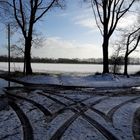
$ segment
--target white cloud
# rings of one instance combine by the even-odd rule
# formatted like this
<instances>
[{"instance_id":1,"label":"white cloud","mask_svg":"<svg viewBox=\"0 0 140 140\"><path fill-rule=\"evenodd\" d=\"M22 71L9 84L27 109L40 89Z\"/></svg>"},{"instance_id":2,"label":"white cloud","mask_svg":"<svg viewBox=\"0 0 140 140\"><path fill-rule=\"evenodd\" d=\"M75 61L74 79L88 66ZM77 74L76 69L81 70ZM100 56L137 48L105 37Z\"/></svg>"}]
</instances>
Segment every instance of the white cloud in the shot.
<instances>
[{"instance_id":1,"label":"white cloud","mask_svg":"<svg viewBox=\"0 0 140 140\"><path fill-rule=\"evenodd\" d=\"M80 26L86 27L93 30L96 28L97 28L96 25L96 23L95 23L93 18L85 18L87 19L82 19L78 21L79 20L75 21L75 24L82 25Z\"/></svg>"},{"instance_id":2,"label":"white cloud","mask_svg":"<svg viewBox=\"0 0 140 140\"><path fill-rule=\"evenodd\" d=\"M55 16L61 17L65 17L69 15L69 13L56 13L58 14L54 15Z\"/></svg>"},{"instance_id":3,"label":"white cloud","mask_svg":"<svg viewBox=\"0 0 140 140\"><path fill-rule=\"evenodd\" d=\"M93 32L98 30L95 19L93 13L92 9L90 8L88 9L87 9L82 12L80 12L82 13L73 18L74 23L83 27L85 27L93 30ZM125 28L134 24L137 19L137 15L138 17L137 13L130 13L128 14L127 14L119 20L117 27L120 28Z\"/></svg>"},{"instance_id":4,"label":"white cloud","mask_svg":"<svg viewBox=\"0 0 140 140\"><path fill-rule=\"evenodd\" d=\"M80 14L76 16L72 19L74 23L74 24L79 25L83 27L90 28L88 29L96 30L97 28L96 23L94 18L93 13L91 8L87 9L83 11L80 13L78 13Z\"/></svg>"},{"instance_id":5,"label":"white cloud","mask_svg":"<svg viewBox=\"0 0 140 140\"><path fill-rule=\"evenodd\" d=\"M38 49L33 49L33 56L45 57L52 58L97 58L102 57L102 51L101 47L94 44L85 43L85 44L80 43L73 40L72 41L66 40L61 39L63 38L55 37L50 37L44 42L44 46Z\"/></svg>"},{"instance_id":6,"label":"white cloud","mask_svg":"<svg viewBox=\"0 0 140 140\"><path fill-rule=\"evenodd\" d=\"M137 18L137 14L127 14L125 17L121 18L117 26L119 28L126 28L132 25L136 22Z\"/></svg>"}]
</instances>

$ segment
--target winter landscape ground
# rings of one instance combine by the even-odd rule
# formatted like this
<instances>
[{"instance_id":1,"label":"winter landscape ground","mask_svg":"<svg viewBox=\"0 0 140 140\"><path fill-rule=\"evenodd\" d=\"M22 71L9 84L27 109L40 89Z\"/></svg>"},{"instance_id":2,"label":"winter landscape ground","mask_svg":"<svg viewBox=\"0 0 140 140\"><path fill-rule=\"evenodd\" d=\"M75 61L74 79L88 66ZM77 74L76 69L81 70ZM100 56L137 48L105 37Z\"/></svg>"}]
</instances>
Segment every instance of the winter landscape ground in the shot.
<instances>
[{"instance_id":1,"label":"winter landscape ground","mask_svg":"<svg viewBox=\"0 0 140 140\"><path fill-rule=\"evenodd\" d=\"M0 139L3 140L68 140L140 140L140 128L139 130L140 123L140 89L139 91L140 78L137 76L131 76L128 78L123 76L115 75L111 74L101 75L72 76L63 74L65 75L38 75L19 78L15 80L22 81L24 85L26 83L26 86L15 85L13 84L9 89L5 83L6 88L1 92L0 103L5 105L3 109L1 109L0 114ZM4 83L5 81L1 79L1 83Z\"/></svg>"}]
</instances>

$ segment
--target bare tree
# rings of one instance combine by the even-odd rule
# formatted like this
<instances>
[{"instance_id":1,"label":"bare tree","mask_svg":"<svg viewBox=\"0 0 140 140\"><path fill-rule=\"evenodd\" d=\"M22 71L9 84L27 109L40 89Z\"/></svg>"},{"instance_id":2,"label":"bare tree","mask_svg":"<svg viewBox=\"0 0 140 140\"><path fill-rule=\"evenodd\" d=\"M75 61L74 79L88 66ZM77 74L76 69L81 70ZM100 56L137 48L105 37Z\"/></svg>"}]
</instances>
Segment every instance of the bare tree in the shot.
<instances>
[{"instance_id":1,"label":"bare tree","mask_svg":"<svg viewBox=\"0 0 140 140\"><path fill-rule=\"evenodd\" d=\"M110 58L110 64L111 64L110 68L111 72L113 72L115 74L120 72L122 63L123 63L123 56L121 55L123 48L122 49L122 44L121 44L117 42L115 43L117 44L113 45L113 47L114 51L111 57Z\"/></svg>"},{"instance_id":2,"label":"bare tree","mask_svg":"<svg viewBox=\"0 0 140 140\"><path fill-rule=\"evenodd\" d=\"M0 3L4 4L5 7L5 4L8 8L8 12L10 8L12 10L9 12L13 12L9 15L13 18L14 18L19 28L20 28L25 41L25 60L26 74L32 74L31 61L31 52L33 37L33 33L35 26L40 19L42 19L45 14L53 8L55 7L59 7L61 8L63 7L62 3L63 5L64 0L8 0L6 1L0 1Z\"/></svg>"},{"instance_id":3,"label":"bare tree","mask_svg":"<svg viewBox=\"0 0 140 140\"><path fill-rule=\"evenodd\" d=\"M126 43L126 49L124 59L124 75L127 75L128 77L128 58L131 53L135 51L139 44L140 40L140 27L137 27L134 29L130 32L130 30L127 34Z\"/></svg>"},{"instance_id":4,"label":"bare tree","mask_svg":"<svg viewBox=\"0 0 140 140\"><path fill-rule=\"evenodd\" d=\"M96 23L103 37L102 50L103 48L103 73L109 73L108 53L109 41L111 36L116 28L117 25L119 21L129 10L132 6L136 0L83 0L86 1L90 1L93 11L93 13L95 17Z\"/></svg>"}]
</instances>

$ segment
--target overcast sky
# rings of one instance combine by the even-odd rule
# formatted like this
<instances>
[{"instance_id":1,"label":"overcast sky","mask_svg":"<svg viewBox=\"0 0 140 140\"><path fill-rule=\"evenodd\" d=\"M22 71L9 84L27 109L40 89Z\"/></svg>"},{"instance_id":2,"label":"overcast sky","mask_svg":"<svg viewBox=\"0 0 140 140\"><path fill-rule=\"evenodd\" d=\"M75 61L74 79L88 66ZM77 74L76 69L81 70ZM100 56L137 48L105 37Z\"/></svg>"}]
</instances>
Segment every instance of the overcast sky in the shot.
<instances>
[{"instance_id":1,"label":"overcast sky","mask_svg":"<svg viewBox=\"0 0 140 140\"><path fill-rule=\"evenodd\" d=\"M94 18L92 11L92 9L80 4L79 2L75 0L71 0L67 5L66 9L62 10L54 10L49 12L43 20L43 21L37 24L37 31L38 31L44 36L44 40L43 47L35 49L32 49L32 56L35 56L51 58L101 58L102 56L102 48L101 46L102 42L102 38L98 29L96 26ZM0 54L7 54L7 51L4 46L5 46L6 42L6 33L5 35L6 30L4 26L1 26L0 29L1 34L0 35L1 44L0 49ZM120 22L118 26L119 27L124 27L124 28L132 24L136 18L137 17L133 14L134 15L128 15L127 18L123 18ZM112 49L111 48L110 51L110 55L112 51ZM14 39L11 41L14 42Z\"/></svg>"}]
</instances>

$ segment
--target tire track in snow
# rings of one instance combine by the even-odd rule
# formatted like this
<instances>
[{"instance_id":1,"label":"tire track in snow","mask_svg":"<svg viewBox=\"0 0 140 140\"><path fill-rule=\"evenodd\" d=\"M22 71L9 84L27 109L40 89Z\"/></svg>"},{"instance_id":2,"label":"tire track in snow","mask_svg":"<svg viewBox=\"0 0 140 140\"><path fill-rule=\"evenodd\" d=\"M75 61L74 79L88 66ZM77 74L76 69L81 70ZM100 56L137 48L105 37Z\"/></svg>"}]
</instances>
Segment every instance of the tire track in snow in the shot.
<instances>
[{"instance_id":1,"label":"tire track in snow","mask_svg":"<svg viewBox=\"0 0 140 140\"><path fill-rule=\"evenodd\" d=\"M23 130L23 135L24 133L23 138L25 140L34 140L33 134L33 130L31 125L28 119L24 113L16 103L13 102L15 101L9 101L9 104L13 109L16 113L21 122Z\"/></svg>"},{"instance_id":2,"label":"tire track in snow","mask_svg":"<svg viewBox=\"0 0 140 140\"><path fill-rule=\"evenodd\" d=\"M57 103L66 107L67 105L62 102L58 100L57 99L45 94L41 93L36 93L39 94L48 98L56 102Z\"/></svg>"},{"instance_id":3,"label":"tire track in snow","mask_svg":"<svg viewBox=\"0 0 140 140\"><path fill-rule=\"evenodd\" d=\"M51 138L50 140L60 140L60 139L69 126L79 117L80 113L77 113L75 114L61 126L55 133Z\"/></svg>"},{"instance_id":4,"label":"tire track in snow","mask_svg":"<svg viewBox=\"0 0 140 140\"><path fill-rule=\"evenodd\" d=\"M113 116L116 111L121 107L130 102L132 102L140 98L140 97L136 97L136 98L131 99L124 102L118 105L113 108L108 112L107 116L112 123L113 120Z\"/></svg>"},{"instance_id":5,"label":"tire track in snow","mask_svg":"<svg viewBox=\"0 0 140 140\"><path fill-rule=\"evenodd\" d=\"M139 140L140 136L140 108L138 108L135 113L134 115L133 122L133 126L132 127L133 133L135 140Z\"/></svg>"},{"instance_id":6,"label":"tire track in snow","mask_svg":"<svg viewBox=\"0 0 140 140\"><path fill-rule=\"evenodd\" d=\"M13 98L11 99L17 98L21 100L24 100L32 104L42 111L43 112L45 116L52 116L51 112L43 106L40 104L30 99L27 99L27 98L16 95L15 95L8 93L9 98Z\"/></svg>"},{"instance_id":7,"label":"tire track in snow","mask_svg":"<svg viewBox=\"0 0 140 140\"><path fill-rule=\"evenodd\" d=\"M100 124L95 120L91 118L85 114L83 112L82 117L86 120L94 127L106 138L109 140L118 140L114 135Z\"/></svg>"}]
</instances>

